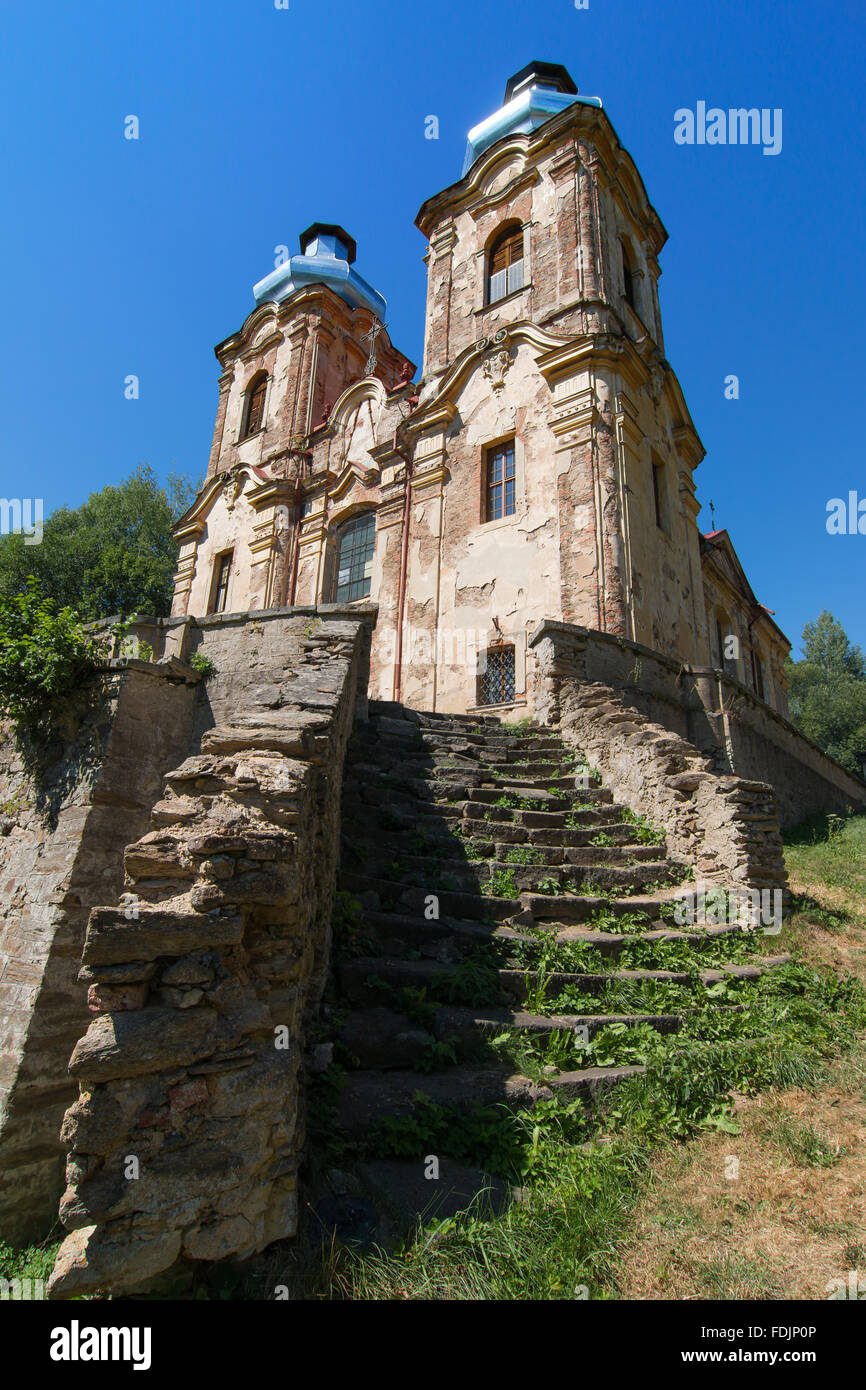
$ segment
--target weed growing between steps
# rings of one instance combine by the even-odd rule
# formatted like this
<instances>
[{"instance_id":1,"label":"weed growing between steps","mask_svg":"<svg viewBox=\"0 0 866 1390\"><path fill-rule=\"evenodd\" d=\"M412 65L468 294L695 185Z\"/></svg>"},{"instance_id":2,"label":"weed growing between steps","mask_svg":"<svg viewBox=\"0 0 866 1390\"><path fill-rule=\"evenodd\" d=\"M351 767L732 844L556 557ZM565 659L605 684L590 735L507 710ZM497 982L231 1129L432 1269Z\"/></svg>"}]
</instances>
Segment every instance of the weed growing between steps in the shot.
<instances>
[{"instance_id":1,"label":"weed growing between steps","mask_svg":"<svg viewBox=\"0 0 866 1390\"><path fill-rule=\"evenodd\" d=\"M321 1295L332 1298L562 1299L618 1297L616 1252L656 1153L703 1131L739 1132L730 1094L753 1095L780 1087L815 1087L825 1074L829 1059L855 1046L866 1025L866 992L858 982L793 962L753 982L732 978L706 989L704 1006L696 1008L695 990L686 992L695 1012L684 1016L680 1033L664 1035L645 1023L606 1025L582 1048L563 1029L541 1038L519 1030L494 1036L489 1046L542 1084L548 1069L584 1065L645 1064L649 1074L625 1080L594 1109L557 1098L539 1101L530 1112L491 1106L468 1112L437 1106L419 1095L411 1117L385 1117L359 1142L352 1144L331 1128L329 1162L376 1157L415 1159L422 1153L443 1153L515 1183L515 1201L497 1217L484 1210L484 1195L463 1215L430 1225L393 1253L332 1250ZM818 1166L834 1164L835 1148L819 1134L792 1130L787 1141ZM660 993L669 1006L673 989L682 1009L684 987L653 981L639 983ZM334 1073L325 1083L333 1099L339 1091L340 1075ZM316 1142L329 1140L327 1124ZM597 995L586 1000L599 1013Z\"/></svg>"}]
</instances>

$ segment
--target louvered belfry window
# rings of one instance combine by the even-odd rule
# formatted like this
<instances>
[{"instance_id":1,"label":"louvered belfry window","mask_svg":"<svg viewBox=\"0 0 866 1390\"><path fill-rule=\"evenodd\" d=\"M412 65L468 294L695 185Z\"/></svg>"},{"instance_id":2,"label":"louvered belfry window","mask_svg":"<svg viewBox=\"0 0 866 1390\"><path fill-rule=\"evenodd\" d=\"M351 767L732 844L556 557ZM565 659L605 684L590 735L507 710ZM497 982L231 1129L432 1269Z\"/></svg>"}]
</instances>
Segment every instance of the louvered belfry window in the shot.
<instances>
[{"instance_id":1,"label":"louvered belfry window","mask_svg":"<svg viewBox=\"0 0 866 1390\"><path fill-rule=\"evenodd\" d=\"M244 438L248 437L256 433L261 429L264 419L265 400L267 388L267 377L262 375L251 387L248 393Z\"/></svg>"},{"instance_id":2,"label":"louvered belfry window","mask_svg":"<svg viewBox=\"0 0 866 1390\"><path fill-rule=\"evenodd\" d=\"M521 226L510 226L494 241L489 254L488 283L488 303L492 303L524 287L524 268L523 231Z\"/></svg>"},{"instance_id":3,"label":"louvered belfry window","mask_svg":"<svg viewBox=\"0 0 866 1390\"><path fill-rule=\"evenodd\" d=\"M515 694L515 647L508 645L488 649L486 656L486 670L478 676L478 687L477 702L479 706L505 704L513 701Z\"/></svg>"}]
</instances>

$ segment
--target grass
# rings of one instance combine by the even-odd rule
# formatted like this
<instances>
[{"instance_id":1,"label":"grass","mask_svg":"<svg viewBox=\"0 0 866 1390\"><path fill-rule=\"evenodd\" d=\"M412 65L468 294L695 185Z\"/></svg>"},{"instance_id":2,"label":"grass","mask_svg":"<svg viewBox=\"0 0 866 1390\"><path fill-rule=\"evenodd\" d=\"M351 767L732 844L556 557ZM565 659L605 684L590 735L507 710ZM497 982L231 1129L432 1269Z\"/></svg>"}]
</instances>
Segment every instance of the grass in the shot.
<instances>
[{"instance_id":1,"label":"grass","mask_svg":"<svg viewBox=\"0 0 866 1390\"><path fill-rule=\"evenodd\" d=\"M653 1163L647 1187L627 1225L614 1274L618 1291L626 1299L827 1299L836 1279L847 1280L850 1270L866 1276L866 1220L861 1199L866 1180L866 1039L862 1019L845 1017L846 1008L833 1005L829 990L851 988L844 981L866 982L866 816L840 820L822 816L786 835L785 853L794 899L777 944L798 957L797 972L812 972L823 984L810 987L804 974L797 1009L813 1011L814 1057L802 1076L751 1095L734 1092L732 1112L738 1135L707 1134L661 1149ZM685 1206L692 1214L688 1226L678 1220ZM823 1039L816 1027L822 1014Z\"/></svg>"},{"instance_id":2,"label":"grass","mask_svg":"<svg viewBox=\"0 0 866 1390\"><path fill-rule=\"evenodd\" d=\"M447 1155L510 1184L513 1199L496 1215L484 1190L461 1215L419 1227L396 1249L363 1251L323 1241L311 1216L301 1240L272 1247L239 1274L209 1275L205 1297L272 1298L275 1285L286 1284L295 1298L374 1300L757 1299L820 1298L852 1269L866 1276L866 1223L862 1211L866 1155L866 818L816 821L788 837L786 856L795 897L779 937L735 933L687 948L684 943L630 938L652 925L645 913L630 920L606 910L586 926L631 935L616 960L582 941L558 942L551 932L529 930L530 940L477 951L413 1004L416 1026L423 1026L434 1003L493 1003L499 998L495 967L507 961L532 974L534 991L526 1007L546 1013L681 1013L681 1032L665 1035L648 1026L604 1025L586 1045L562 1028L542 1036L525 1029L505 1029L488 1040L488 1051L542 1086L557 1071L594 1064L644 1063L649 1071L628 1079L589 1108L551 1093L526 1112L491 1106L458 1111L418 1098L406 1118L383 1117L352 1141L334 1123L341 1068L332 1066L311 1098L309 1122L325 1167L385 1158L418 1163L422 1155ZM605 982L597 993L547 988L550 973L605 975L612 967L675 970L690 976L685 984L657 980ZM707 965L787 952L795 959L752 982L731 977L707 987L696 972ZM357 904L346 894L335 905L335 927L345 955L361 950ZM0 1273L50 1268L52 1246L19 1253L0 1247ZM430 1045L430 1065L449 1061L450 1038Z\"/></svg>"},{"instance_id":3,"label":"grass","mask_svg":"<svg viewBox=\"0 0 866 1390\"><path fill-rule=\"evenodd\" d=\"M546 1037L505 1029L490 1046L542 1084L552 1070L595 1062L646 1061L651 1070L619 1085L594 1111L553 1097L526 1113L477 1114L472 1121L422 1112L385 1128L392 1154L452 1152L514 1182L518 1196L498 1216L486 1209L483 1195L464 1215L427 1226L393 1252L330 1248L312 1287L301 1279L297 1296L361 1300L738 1299L826 1298L829 1283L866 1264L866 1235L860 1195L866 1182L866 913L866 819L815 826L790 838L786 855L796 894L780 938L740 933L689 947L675 941L628 940L616 964L632 968L674 968L691 976L687 985L661 981L612 981L597 994L543 988L550 972L603 974L614 962L583 942L560 942L538 930L529 944L508 943L511 963L534 972L537 988L527 1007L572 1013L660 1013L687 1009L680 1034L663 1035L648 1026L606 1025L585 1048L561 1029ZM717 962L785 952L796 959L753 982L731 977L708 989L695 970ZM628 923L607 913L595 929L647 928L648 918Z\"/></svg>"},{"instance_id":4,"label":"grass","mask_svg":"<svg viewBox=\"0 0 866 1390\"><path fill-rule=\"evenodd\" d=\"M42 1243L14 1249L0 1239L0 1279L8 1280L31 1281L31 1298L34 1294L33 1281L41 1281L46 1286L52 1271L61 1240L51 1233Z\"/></svg>"}]
</instances>

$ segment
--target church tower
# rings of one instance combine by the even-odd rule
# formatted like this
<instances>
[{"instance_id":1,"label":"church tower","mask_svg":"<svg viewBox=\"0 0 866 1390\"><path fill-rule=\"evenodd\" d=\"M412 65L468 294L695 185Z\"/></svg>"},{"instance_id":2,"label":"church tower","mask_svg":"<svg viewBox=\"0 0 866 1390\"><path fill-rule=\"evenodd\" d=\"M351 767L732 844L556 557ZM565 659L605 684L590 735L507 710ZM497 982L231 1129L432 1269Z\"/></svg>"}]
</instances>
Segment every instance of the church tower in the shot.
<instances>
[{"instance_id":1,"label":"church tower","mask_svg":"<svg viewBox=\"0 0 866 1390\"><path fill-rule=\"evenodd\" d=\"M413 364L393 347L383 326L386 302L355 270L356 241L341 226L316 222L300 236L300 255L280 257L274 270L252 288L256 306L239 331L216 346L215 353L222 370L215 427L204 489L174 531L180 550L172 613L193 615L286 606L297 602L301 521L314 471L310 440L321 436L335 401L373 368L387 388L411 379Z\"/></svg>"},{"instance_id":2,"label":"church tower","mask_svg":"<svg viewBox=\"0 0 866 1390\"><path fill-rule=\"evenodd\" d=\"M565 68L535 61L508 81L502 107L470 132L462 179L425 202L416 223L429 241L424 384L410 429L418 456L443 464L443 495L437 618L441 628L490 622L489 640L509 648L505 679L519 697L527 691L527 637L541 617L553 617L635 640L683 661L703 660L706 644L693 471L704 454L675 376L665 358L658 292L659 256L667 235L598 98L581 96ZM440 671L440 682L453 700L461 673ZM424 595L412 622L425 622Z\"/></svg>"}]
</instances>

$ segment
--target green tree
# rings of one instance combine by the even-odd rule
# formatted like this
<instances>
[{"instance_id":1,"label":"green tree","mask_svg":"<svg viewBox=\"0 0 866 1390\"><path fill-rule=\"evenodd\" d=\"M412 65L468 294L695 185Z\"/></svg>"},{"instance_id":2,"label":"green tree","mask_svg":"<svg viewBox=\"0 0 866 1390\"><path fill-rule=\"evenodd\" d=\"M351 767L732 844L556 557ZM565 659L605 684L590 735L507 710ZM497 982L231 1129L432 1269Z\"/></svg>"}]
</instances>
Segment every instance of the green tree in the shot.
<instances>
[{"instance_id":1,"label":"green tree","mask_svg":"<svg viewBox=\"0 0 866 1390\"><path fill-rule=\"evenodd\" d=\"M830 677L847 675L859 680L866 680L866 660L861 649L851 643L843 627L828 611L823 610L816 622L805 624L802 636L804 654L806 662L813 663Z\"/></svg>"},{"instance_id":2,"label":"green tree","mask_svg":"<svg viewBox=\"0 0 866 1390\"><path fill-rule=\"evenodd\" d=\"M0 593L25 594L29 575L38 579L42 594L62 606L73 606L85 622L112 615L139 612L165 616L170 612L173 576L177 562L177 551L170 528L194 498L195 490L188 480L173 475L164 489L151 468L142 464L118 486L106 486L77 508L59 508L45 520L42 545L26 545L22 535L10 535L0 539Z\"/></svg>"},{"instance_id":3,"label":"green tree","mask_svg":"<svg viewBox=\"0 0 866 1390\"><path fill-rule=\"evenodd\" d=\"M861 649L851 643L842 625L825 609L815 622L806 624L802 636L804 658L798 662L789 659L786 667L789 681L789 704L792 722L826 752L851 771L862 775L862 753L866 751L866 660Z\"/></svg>"}]
</instances>

